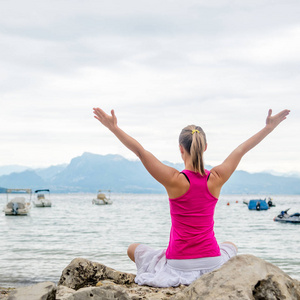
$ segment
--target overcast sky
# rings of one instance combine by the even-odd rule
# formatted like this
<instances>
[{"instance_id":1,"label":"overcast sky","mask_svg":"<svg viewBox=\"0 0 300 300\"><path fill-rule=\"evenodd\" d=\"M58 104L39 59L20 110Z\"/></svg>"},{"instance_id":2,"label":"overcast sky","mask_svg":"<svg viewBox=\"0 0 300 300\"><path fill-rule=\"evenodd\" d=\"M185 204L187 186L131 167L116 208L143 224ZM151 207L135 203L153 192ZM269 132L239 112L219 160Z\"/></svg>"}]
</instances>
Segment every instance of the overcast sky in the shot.
<instances>
[{"instance_id":1,"label":"overcast sky","mask_svg":"<svg viewBox=\"0 0 300 300\"><path fill-rule=\"evenodd\" d=\"M15 164L36 167L43 167L65 163L85 152L101 154L118 154L131 159L136 158L116 138L93 117L92 107L100 107L107 111L114 107L118 120L119 126L141 142L143 146L160 159L175 162L181 161L178 149L178 136L182 128L190 123L200 125L207 134L208 146L205 158L206 164L215 165L220 164L234 148L264 126L268 110L272 108L275 113L286 108L291 110L289 117L269 136L258 146L245 156L238 168L251 172L270 170L282 173L300 172L300 0L245 0L241 1L201 0L125 0L94 1L62 0L42 1L0 0L0 166Z\"/></svg>"}]
</instances>

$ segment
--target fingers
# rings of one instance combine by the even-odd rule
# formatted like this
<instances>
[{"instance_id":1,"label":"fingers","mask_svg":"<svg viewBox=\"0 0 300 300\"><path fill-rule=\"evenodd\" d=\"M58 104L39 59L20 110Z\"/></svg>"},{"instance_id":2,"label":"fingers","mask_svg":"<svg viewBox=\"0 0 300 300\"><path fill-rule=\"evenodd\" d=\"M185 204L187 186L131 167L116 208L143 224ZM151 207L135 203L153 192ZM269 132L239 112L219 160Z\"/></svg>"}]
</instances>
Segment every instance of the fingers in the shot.
<instances>
[{"instance_id":1,"label":"fingers","mask_svg":"<svg viewBox=\"0 0 300 300\"><path fill-rule=\"evenodd\" d=\"M280 112L273 116L272 115L272 109L269 109L268 114L268 118L275 118L284 119L289 115L290 111L290 110L287 109L283 110Z\"/></svg>"},{"instance_id":2,"label":"fingers","mask_svg":"<svg viewBox=\"0 0 300 300\"><path fill-rule=\"evenodd\" d=\"M284 110L279 113L275 116L273 117L277 117L282 120L287 119L285 118L289 115L290 111L291 110L286 110L288 109Z\"/></svg>"},{"instance_id":3,"label":"fingers","mask_svg":"<svg viewBox=\"0 0 300 300\"><path fill-rule=\"evenodd\" d=\"M97 117L98 120L105 118L106 114L107 115L102 109L98 108L93 108L93 112Z\"/></svg>"},{"instance_id":4,"label":"fingers","mask_svg":"<svg viewBox=\"0 0 300 300\"><path fill-rule=\"evenodd\" d=\"M286 110L288 109L284 110L281 112L283 116L287 117L285 116L289 115L290 111L291 110Z\"/></svg>"},{"instance_id":5,"label":"fingers","mask_svg":"<svg viewBox=\"0 0 300 300\"><path fill-rule=\"evenodd\" d=\"M271 117L272 113L272 109L269 109L268 113L268 117Z\"/></svg>"},{"instance_id":6,"label":"fingers","mask_svg":"<svg viewBox=\"0 0 300 300\"><path fill-rule=\"evenodd\" d=\"M103 124L105 117L105 115L104 111L99 108L93 108L94 118L101 122Z\"/></svg>"},{"instance_id":7,"label":"fingers","mask_svg":"<svg viewBox=\"0 0 300 300\"><path fill-rule=\"evenodd\" d=\"M104 115L105 114L103 110L99 108L93 108L93 112L98 115Z\"/></svg>"},{"instance_id":8,"label":"fingers","mask_svg":"<svg viewBox=\"0 0 300 300\"><path fill-rule=\"evenodd\" d=\"M288 110L286 110L283 115L282 120L285 120L289 114L290 111Z\"/></svg>"},{"instance_id":9,"label":"fingers","mask_svg":"<svg viewBox=\"0 0 300 300\"><path fill-rule=\"evenodd\" d=\"M93 112L99 114L104 115L108 115L100 108L93 108ZM112 108L111 113L112 114L114 114L114 110Z\"/></svg>"},{"instance_id":10,"label":"fingers","mask_svg":"<svg viewBox=\"0 0 300 300\"><path fill-rule=\"evenodd\" d=\"M94 118L101 122L103 125L111 129L112 128L117 124L117 120L113 108L111 111L111 115L108 114L103 111L102 109L98 108L93 108Z\"/></svg>"},{"instance_id":11,"label":"fingers","mask_svg":"<svg viewBox=\"0 0 300 300\"><path fill-rule=\"evenodd\" d=\"M93 113L96 115L100 114L99 113L99 108L93 108Z\"/></svg>"}]
</instances>

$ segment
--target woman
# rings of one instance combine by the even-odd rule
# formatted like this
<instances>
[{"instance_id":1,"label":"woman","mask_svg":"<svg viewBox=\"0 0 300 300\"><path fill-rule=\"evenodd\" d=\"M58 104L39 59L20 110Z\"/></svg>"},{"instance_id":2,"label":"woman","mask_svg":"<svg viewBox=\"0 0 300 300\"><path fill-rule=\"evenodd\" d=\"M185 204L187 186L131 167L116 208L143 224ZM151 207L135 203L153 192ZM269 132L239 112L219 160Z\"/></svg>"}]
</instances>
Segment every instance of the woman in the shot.
<instances>
[{"instance_id":1,"label":"woman","mask_svg":"<svg viewBox=\"0 0 300 300\"><path fill-rule=\"evenodd\" d=\"M237 254L237 248L232 242L225 242L219 245L214 235L214 210L222 187L236 169L241 159L245 154L259 143L281 123L286 118L290 111L285 109L272 117L272 109L269 110L265 127L238 147L227 157L223 163L215 167L210 171L204 169L203 155L207 147L205 134L201 127L191 125L184 128L179 137L179 146L185 169L181 172L160 162L156 157L142 147L140 143L120 129L117 124L117 119L113 109L110 116L99 108L94 108L94 117L110 130L125 146L136 154L150 174L165 187L169 197L172 226L171 227L169 244L167 249L154 250L148 246L136 243L129 246L127 251L130 259L136 263L137 271L135 282L141 285L147 285L157 287L164 287L177 286L181 284L189 284L204 274L218 268L231 258Z\"/></svg>"}]
</instances>

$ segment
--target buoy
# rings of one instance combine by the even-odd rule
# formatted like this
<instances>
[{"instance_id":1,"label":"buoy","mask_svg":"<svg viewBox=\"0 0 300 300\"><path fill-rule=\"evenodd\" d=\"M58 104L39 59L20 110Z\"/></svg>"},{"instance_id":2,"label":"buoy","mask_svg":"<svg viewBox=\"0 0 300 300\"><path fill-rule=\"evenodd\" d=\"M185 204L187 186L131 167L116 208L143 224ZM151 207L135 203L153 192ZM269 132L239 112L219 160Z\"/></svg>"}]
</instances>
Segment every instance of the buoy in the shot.
<instances>
[{"instance_id":1,"label":"buoy","mask_svg":"<svg viewBox=\"0 0 300 300\"><path fill-rule=\"evenodd\" d=\"M236 200L236 203L238 203L238 200Z\"/></svg>"},{"instance_id":2,"label":"buoy","mask_svg":"<svg viewBox=\"0 0 300 300\"><path fill-rule=\"evenodd\" d=\"M228 206L231 204L228 202L227 205Z\"/></svg>"}]
</instances>

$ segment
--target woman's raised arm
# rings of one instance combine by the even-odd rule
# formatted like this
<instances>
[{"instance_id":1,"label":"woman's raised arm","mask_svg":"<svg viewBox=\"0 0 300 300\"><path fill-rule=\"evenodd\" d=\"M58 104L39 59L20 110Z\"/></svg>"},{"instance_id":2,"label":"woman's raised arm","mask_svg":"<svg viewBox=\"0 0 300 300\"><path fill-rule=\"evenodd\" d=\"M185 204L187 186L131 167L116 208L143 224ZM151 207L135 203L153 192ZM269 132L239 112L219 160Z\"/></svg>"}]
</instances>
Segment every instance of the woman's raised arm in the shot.
<instances>
[{"instance_id":1,"label":"woman's raised arm","mask_svg":"<svg viewBox=\"0 0 300 300\"><path fill-rule=\"evenodd\" d=\"M112 132L127 148L137 155L149 173L159 182L164 185L168 192L174 187L176 187L179 171L166 165L161 162L152 154L148 151L144 149L140 143L122 130L118 127L117 123L117 119L115 115L114 110L111 110L111 115L106 114L102 109L98 108L93 108L94 117L98 120Z\"/></svg>"},{"instance_id":2,"label":"woman's raised arm","mask_svg":"<svg viewBox=\"0 0 300 300\"><path fill-rule=\"evenodd\" d=\"M222 185L229 179L232 174L236 169L240 161L244 155L258 144L270 133L284 120L285 120L291 110L284 110L277 114L272 117L272 110L270 109L266 120L266 124L264 128L243 143L236 148L224 161L221 165L217 166L210 171L214 174L214 181L215 185L221 189Z\"/></svg>"}]
</instances>

